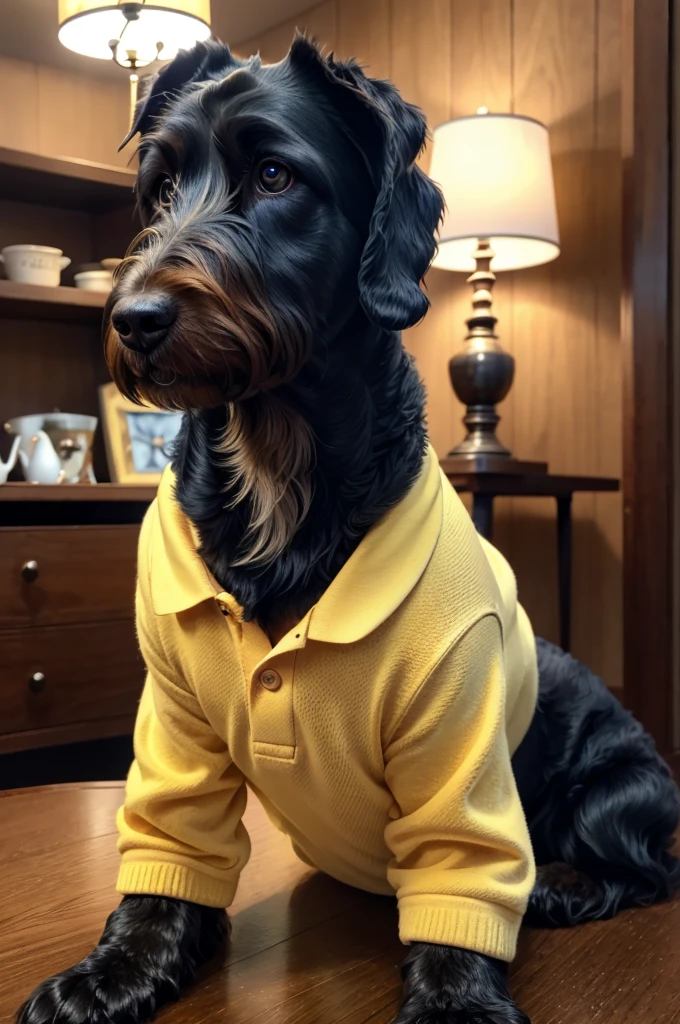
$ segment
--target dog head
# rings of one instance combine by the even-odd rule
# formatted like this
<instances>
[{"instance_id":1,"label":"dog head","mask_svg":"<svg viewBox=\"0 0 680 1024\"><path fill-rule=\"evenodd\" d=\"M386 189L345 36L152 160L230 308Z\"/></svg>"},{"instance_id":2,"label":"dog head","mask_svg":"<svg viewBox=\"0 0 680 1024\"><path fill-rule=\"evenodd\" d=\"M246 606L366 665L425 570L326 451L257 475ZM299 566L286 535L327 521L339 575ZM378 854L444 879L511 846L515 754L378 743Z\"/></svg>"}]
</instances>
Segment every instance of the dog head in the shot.
<instances>
[{"instance_id":1,"label":"dog head","mask_svg":"<svg viewBox=\"0 0 680 1024\"><path fill-rule=\"evenodd\" d=\"M357 64L324 57L312 43L300 36L280 64L263 66L257 57L242 62L218 42L201 43L180 55L157 76L138 108L130 136L141 133L138 199L144 229L118 271L108 306L105 351L112 377L126 396L174 409L207 408L244 399L293 380L317 346L329 346L358 310L382 329L401 330L421 320L429 304L419 285L435 251L434 233L442 212L441 194L414 162L425 140L426 126L421 111L405 102L390 83L368 79Z\"/></svg>"}]
</instances>

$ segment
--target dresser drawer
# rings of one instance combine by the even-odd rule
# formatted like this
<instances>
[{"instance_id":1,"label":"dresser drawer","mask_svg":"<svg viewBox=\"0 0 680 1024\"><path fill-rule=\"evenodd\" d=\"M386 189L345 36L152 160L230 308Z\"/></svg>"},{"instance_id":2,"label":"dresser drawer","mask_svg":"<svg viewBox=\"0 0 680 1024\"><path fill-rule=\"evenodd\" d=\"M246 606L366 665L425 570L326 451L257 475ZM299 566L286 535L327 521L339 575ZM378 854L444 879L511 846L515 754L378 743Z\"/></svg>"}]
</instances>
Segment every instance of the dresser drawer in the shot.
<instances>
[{"instance_id":1,"label":"dresser drawer","mask_svg":"<svg viewBox=\"0 0 680 1024\"><path fill-rule=\"evenodd\" d=\"M133 622L129 620L104 624L61 627L39 627L32 630L8 630L0 633L0 735L98 719L105 719L134 713L140 696L144 677L144 667L138 648Z\"/></svg>"},{"instance_id":2,"label":"dresser drawer","mask_svg":"<svg viewBox=\"0 0 680 1024\"><path fill-rule=\"evenodd\" d=\"M61 624L129 618L134 615L134 592L136 573L136 555L139 527L135 525L114 526L70 526L43 528L8 528L0 530L0 627Z\"/></svg>"}]
</instances>

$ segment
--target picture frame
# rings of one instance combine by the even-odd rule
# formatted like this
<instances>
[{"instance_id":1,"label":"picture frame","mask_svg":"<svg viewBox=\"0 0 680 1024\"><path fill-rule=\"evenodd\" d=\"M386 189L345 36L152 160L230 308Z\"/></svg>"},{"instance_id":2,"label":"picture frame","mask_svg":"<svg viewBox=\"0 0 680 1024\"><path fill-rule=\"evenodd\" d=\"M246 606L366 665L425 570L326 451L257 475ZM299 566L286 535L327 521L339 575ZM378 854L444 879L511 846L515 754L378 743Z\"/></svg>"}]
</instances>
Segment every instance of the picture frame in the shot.
<instances>
[{"instance_id":1,"label":"picture frame","mask_svg":"<svg viewBox=\"0 0 680 1024\"><path fill-rule=\"evenodd\" d=\"M169 447L179 431L183 413L164 410L148 405L137 405L121 394L114 383L110 382L99 388L102 427L104 435L110 477L112 482L139 485L157 484L160 480L163 470L171 458Z\"/></svg>"}]
</instances>

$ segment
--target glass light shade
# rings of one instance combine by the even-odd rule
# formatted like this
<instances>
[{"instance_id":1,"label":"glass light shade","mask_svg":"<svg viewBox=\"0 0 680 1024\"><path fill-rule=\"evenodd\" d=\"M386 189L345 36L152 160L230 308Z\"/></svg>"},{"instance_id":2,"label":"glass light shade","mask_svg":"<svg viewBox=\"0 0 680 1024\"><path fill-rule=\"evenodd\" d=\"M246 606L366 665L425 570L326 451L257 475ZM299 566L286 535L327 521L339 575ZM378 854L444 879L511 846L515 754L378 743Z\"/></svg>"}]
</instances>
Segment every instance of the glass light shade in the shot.
<instances>
[{"instance_id":1,"label":"glass light shade","mask_svg":"<svg viewBox=\"0 0 680 1024\"><path fill-rule=\"evenodd\" d=\"M445 269L472 272L475 268L473 254L479 239L488 239L495 254L492 265L494 271L522 268L549 262L559 255L559 235L548 133L544 125L532 119L518 116L481 113L447 122L434 129L430 176L442 189L447 206L440 234L440 248L433 265Z\"/></svg>"},{"instance_id":2,"label":"glass light shade","mask_svg":"<svg viewBox=\"0 0 680 1024\"><path fill-rule=\"evenodd\" d=\"M101 0L59 0L59 40L66 47L85 56L111 60L112 56L110 41L121 39L118 55L120 63L127 63L128 52L135 55L134 64L140 68L156 59L171 60L180 48L185 49L210 36L210 0L164 0L160 3L146 2L131 6L139 6L139 18L128 22L121 8L126 4ZM158 43L164 44L158 54Z\"/></svg>"}]
</instances>

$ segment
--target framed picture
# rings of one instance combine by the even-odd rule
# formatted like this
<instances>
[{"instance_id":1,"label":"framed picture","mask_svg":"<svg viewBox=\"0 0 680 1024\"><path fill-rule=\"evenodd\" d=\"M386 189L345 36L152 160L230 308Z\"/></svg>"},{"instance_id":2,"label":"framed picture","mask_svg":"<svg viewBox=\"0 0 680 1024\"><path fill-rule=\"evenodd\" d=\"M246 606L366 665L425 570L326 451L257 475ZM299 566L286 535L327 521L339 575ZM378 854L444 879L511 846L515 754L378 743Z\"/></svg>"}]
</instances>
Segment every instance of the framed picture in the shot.
<instances>
[{"instance_id":1,"label":"framed picture","mask_svg":"<svg viewBox=\"0 0 680 1024\"><path fill-rule=\"evenodd\" d=\"M113 482L131 484L143 484L158 483L163 470L171 458L171 446L179 431L183 413L157 409L152 406L139 406L124 397L112 382L99 387L99 396L110 477Z\"/></svg>"}]
</instances>

